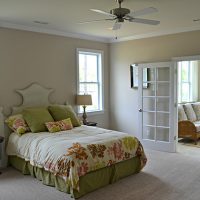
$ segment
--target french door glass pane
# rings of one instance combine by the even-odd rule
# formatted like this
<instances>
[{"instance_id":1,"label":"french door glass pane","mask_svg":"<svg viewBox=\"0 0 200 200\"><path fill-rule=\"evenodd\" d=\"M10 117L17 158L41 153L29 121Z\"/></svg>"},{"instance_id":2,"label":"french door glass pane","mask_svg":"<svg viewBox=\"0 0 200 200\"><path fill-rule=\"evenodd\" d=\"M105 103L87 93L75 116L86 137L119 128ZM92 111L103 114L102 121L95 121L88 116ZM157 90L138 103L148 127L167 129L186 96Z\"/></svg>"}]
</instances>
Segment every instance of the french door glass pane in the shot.
<instances>
[{"instance_id":1,"label":"french door glass pane","mask_svg":"<svg viewBox=\"0 0 200 200\"><path fill-rule=\"evenodd\" d=\"M98 90L98 84L92 83L88 84L90 83L81 83L80 85L79 92L80 90L80 94L91 94L92 96L92 104L91 106L87 106L87 111L94 110L98 110L100 106L98 95L99 91Z\"/></svg>"},{"instance_id":2,"label":"french door glass pane","mask_svg":"<svg viewBox=\"0 0 200 200\"><path fill-rule=\"evenodd\" d=\"M155 113L147 112L143 112L143 124L146 126L147 125L151 126L155 126L156 122L155 124Z\"/></svg>"},{"instance_id":3,"label":"french door glass pane","mask_svg":"<svg viewBox=\"0 0 200 200\"><path fill-rule=\"evenodd\" d=\"M143 88L147 88L148 86L148 82L147 84L148 78L148 68L144 68L143 71Z\"/></svg>"},{"instance_id":4,"label":"french door glass pane","mask_svg":"<svg viewBox=\"0 0 200 200\"><path fill-rule=\"evenodd\" d=\"M158 111L170 112L169 111L169 98L157 98L156 102L157 110Z\"/></svg>"},{"instance_id":5,"label":"french door glass pane","mask_svg":"<svg viewBox=\"0 0 200 200\"><path fill-rule=\"evenodd\" d=\"M157 86L157 96L169 96L170 91L169 90L169 83L159 83L158 81Z\"/></svg>"},{"instance_id":6,"label":"french door glass pane","mask_svg":"<svg viewBox=\"0 0 200 200\"><path fill-rule=\"evenodd\" d=\"M161 68L157 68L157 81L169 81L170 79L170 71L169 67L163 67Z\"/></svg>"},{"instance_id":7,"label":"french door glass pane","mask_svg":"<svg viewBox=\"0 0 200 200\"><path fill-rule=\"evenodd\" d=\"M149 83L148 88L147 89L143 89L143 96L155 96L156 92L156 84L154 83Z\"/></svg>"},{"instance_id":8,"label":"french door glass pane","mask_svg":"<svg viewBox=\"0 0 200 200\"><path fill-rule=\"evenodd\" d=\"M155 81L156 79L156 69L154 68L148 68L148 76L150 81Z\"/></svg>"},{"instance_id":9,"label":"french door glass pane","mask_svg":"<svg viewBox=\"0 0 200 200\"><path fill-rule=\"evenodd\" d=\"M159 126L169 127L169 114L167 113L159 113L159 111L156 115L156 119L157 121L156 125Z\"/></svg>"},{"instance_id":10,"label":"french door glass pane","mask_svg":"<svg viewBox=\"0 0 200 200\"><path fill-rule=\"evenodd\" d=\"M145 126L143 128L143 139L146 139L155 140L155 132L156 128L155 127L151 127Z\"/></svg>"},{"instance_id":11,"label":"french door glass pane","mask_svg":"<svg viewBox=\"0 0 200 200\"><path fill-rule=\"evenodd\" d=\"M156 107L155 109L155 98L143 98L143 111L155 111Z\"/></svg>"},{"instance_id":12,"label":"french door glass pane","mask_svg":"<svg viewBox=\"0 0 200 200\"><path fill-rule=\"evenodd\" d=\"M157 127L156 130L156 140L159 141L169 142L169 129L167 128L161 128Z\"/></svg>"}]
</instances>

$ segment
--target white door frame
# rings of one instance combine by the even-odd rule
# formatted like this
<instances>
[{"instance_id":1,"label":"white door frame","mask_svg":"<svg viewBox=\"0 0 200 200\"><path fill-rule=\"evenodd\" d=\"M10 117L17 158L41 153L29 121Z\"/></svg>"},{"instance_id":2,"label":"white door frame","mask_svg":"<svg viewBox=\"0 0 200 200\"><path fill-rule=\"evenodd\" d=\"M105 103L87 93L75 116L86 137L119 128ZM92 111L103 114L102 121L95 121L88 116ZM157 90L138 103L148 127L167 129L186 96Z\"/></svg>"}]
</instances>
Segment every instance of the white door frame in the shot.
<instances>
[{"instance_id":1,"label":"white door frame","mask_svg":"<svg viewBox=\"0 0 200 200\"><path fill-rule=\"evenodd\" d=\"M177 66L178 68L177 63L180 61L192 61L199 60L200 62L200 55L195 55L193 56L189 56L177 57L173 57L172 60L174 64L174 68L176 71L174 78L174 86L175 84L174 91L174 102L176 102L176 109L174 109L174 116L177 116L173 118L176 120L175 121L174 128L174 130L176 134L176 138L175 149L177 153L178 136L178 71Z\"/></svg>"}]
</instances>

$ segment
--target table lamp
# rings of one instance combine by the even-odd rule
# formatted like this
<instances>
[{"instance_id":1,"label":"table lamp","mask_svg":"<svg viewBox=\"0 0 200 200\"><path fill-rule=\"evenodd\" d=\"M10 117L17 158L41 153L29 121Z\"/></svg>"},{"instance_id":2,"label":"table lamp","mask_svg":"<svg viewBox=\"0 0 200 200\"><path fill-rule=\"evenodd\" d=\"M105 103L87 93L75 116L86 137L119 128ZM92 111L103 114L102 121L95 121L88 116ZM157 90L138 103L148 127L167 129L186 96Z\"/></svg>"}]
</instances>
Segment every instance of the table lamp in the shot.
<instances>
[{"instance_id":1,"label":"table lamp","mask_svg":"<svg viewBox=\"0 0 200 200\"><path fill-rule=\"evenodd\" d=\"M91 105L92 105L92 99L91 95L85 94L83 95L77 95L76 98L76 104L78 105L82 105L83 107L83 114L82 116L83 120L83 124L86 125L87 123L87 117L86 110L86 106Z\"/></svg>"}]
</instances>

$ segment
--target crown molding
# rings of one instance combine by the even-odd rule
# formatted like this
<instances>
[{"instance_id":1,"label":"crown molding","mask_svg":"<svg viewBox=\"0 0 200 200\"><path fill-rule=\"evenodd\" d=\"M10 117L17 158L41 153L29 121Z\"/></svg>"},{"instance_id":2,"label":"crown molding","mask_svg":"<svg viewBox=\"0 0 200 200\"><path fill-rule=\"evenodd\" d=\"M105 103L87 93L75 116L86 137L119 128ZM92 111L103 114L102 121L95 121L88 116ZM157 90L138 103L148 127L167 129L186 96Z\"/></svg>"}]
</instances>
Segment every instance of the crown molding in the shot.
<instances>
[{"instance_id":1,"label":"crown molding","mask_svg":"<svg viewBox=\"0 0 200 200\"><path fill-rule=\"evenodd\" d=\"M153 32L145 34L141 34L132 36L124 37L116 39L111 39L110 38L109 43L115 43L127 41L139 39L149 38L154 37L167 35L181 33L185 32L196 31L200 30L200 26L194 26L196 27L191 27L177 28L177 29L161 31Z\"/></svg>"},{"instance_id":2,"label":"crown molding","mask_svg":"<svg viewBox=\"0 0 200 200\"><path fill-rule=\"evenodd\" d=\"M122 37L117 39L113 38L105 38L99 37L83 34L73 33L64 31L60 31L53 29L49 29L41 27L30 26L26 25L16 24L8 22L0 21L0 27L27 31L41 33L47 34L60 36L74 38L82 39L86 40L95 41L106 43L116 43L128 41L132 40L148 38L166 35L181 33L185 32L196 31L200 30L200 26L196 26L180 28L175 29L171 30L160 31L143 34L133 35L135 36Z\"/></svg>"},{"instance_id":3,"label":"crown molding","mask_svg":"<svg viewBox=\"0 0 200 200\"><path fill-rule=\"evenodd\" d=\"M97 37L89 35L74 33L72 33L64 31L60 31L53 29L49 29L41 27L30 26L18 24L16 24L8 22L0 21L0 27L5 28L7 28L21 30L33 32L42 33L53 35L62 36L66 37L82 39L86 40L95 41L106 43L110 42L109 41L109 39L100 37Z\"/></svg>"}]
</instances>

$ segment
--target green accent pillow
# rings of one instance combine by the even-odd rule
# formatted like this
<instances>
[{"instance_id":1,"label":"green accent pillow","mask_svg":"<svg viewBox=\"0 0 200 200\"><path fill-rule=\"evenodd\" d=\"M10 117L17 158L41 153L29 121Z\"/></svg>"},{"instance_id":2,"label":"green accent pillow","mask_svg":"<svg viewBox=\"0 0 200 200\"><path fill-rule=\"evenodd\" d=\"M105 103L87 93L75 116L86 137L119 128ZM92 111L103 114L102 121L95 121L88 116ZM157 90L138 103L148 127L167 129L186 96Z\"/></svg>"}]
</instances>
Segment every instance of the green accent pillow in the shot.
<instances>
[{"instance_id":1,"label":"green accent pillow","mask_svg":"<svg viewBox=\"0 0 200 200\"><path fill-rule=\"evenodd\" d=\"M54 121L54 120L50 114L47 108L27 108L23 110L23 116L28 125L31 130L31 132L42 132L47 131L47 129L45 125L45 122L50 122Z\"/></svg>"},{"instance_id":2,"label":"green accent pillow","mask_svg":"<svg viewBox=\"0 0 200 200\"><path fill-rule=\"evenodd\" d=\"M72 107L73 106L67 105L52 105L48 107L48 109L50 113L56 122L57 121L63 120L69 118L70 118L72 123L73 127L81 126L81 124L77 116Z\"/></svg>"}]
</instances>

